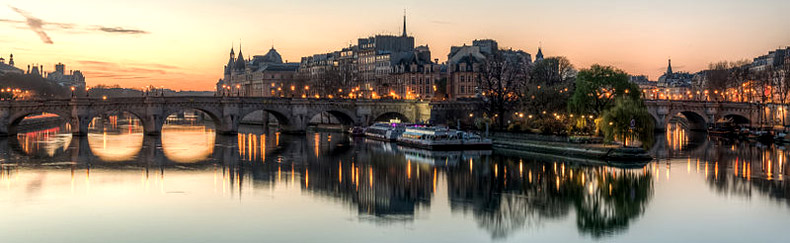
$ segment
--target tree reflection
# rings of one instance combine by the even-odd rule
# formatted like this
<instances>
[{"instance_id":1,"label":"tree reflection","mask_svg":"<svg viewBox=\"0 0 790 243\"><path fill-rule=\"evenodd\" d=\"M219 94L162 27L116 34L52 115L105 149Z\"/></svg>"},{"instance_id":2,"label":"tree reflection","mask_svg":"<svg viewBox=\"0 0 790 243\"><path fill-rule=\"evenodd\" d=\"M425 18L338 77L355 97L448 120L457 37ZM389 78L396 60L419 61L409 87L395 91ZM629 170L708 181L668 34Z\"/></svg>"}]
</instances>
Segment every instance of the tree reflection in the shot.
<instances>
[{"instance_id":1,"label":"tree reflection","mask_svg":"<svg viewBox=\"0 0 790 243\"><path fill-rule=\"evenodd\" d=\"M572 208L576 211L577 226L580 232L589 234L594 237L599 237L626 229L631 220L642 214L653 193L652 174L646 170L623 169L534 161L527 163L506 157L492 156L489 162L476 165L471 161L466 165L448 169L448 186L452 210L465 213L472 212L480 227L490 232L493 238L502 238L515 231L548 220L559 219L567 216Z\"/></svg>"}]
</instances>

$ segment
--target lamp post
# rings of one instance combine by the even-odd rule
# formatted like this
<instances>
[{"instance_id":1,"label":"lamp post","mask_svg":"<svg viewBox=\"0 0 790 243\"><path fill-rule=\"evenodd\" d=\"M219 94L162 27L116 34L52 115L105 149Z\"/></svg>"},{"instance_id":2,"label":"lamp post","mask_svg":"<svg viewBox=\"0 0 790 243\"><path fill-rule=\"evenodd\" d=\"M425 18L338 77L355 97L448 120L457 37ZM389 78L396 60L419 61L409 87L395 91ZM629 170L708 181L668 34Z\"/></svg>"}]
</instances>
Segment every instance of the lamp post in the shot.
<instances>
[{"instance_id":1,"label":"lamp post","mask_svg":"<svg viewBox=\"0 0 790 243\"><path fill-rule=\"evenodd\" d=\"M73 86L69 89L71 89L71 96L72 98L75 97L75 87Z\"/></svg>"}]
</instances>

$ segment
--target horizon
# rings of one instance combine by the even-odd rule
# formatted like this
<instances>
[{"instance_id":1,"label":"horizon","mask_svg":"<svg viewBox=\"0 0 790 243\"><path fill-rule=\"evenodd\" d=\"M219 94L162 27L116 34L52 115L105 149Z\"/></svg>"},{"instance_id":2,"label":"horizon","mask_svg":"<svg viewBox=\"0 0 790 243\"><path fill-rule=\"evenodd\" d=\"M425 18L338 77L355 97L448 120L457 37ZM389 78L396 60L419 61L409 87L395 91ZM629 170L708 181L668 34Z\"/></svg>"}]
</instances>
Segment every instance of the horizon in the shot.
<instances>
[{"instance_id":1,"label":"horizon","mask_svg":"<svg viewBox=\"0 0 790 243\"><path fill-rule=\"evenodd\" d=\"M672 58L675 71L695 72L705 69L711 62L749 60L790 44L790 16L781 11L790 8L790 2L763 0L750 2L705 0L691 3L674 0L659 2L635 1L610 1L595 3L573 0L561 2L535 2L499 1L473 9L462 8L471 1L444 1L425 3L414 1L375 3L363 1L342 2L304 1L285 3L275 2L237 1L230 3L215 1L197 3L183 0L164 3L153 1L115 2L88 1L73 3L46 1L13 1L1 9L0 27L8 34L0 38L0 57L6 58L13 52L17 66L23 69L29 64L43 65L46 72L52 72L56 63L66 64L66 70L82 70L90 87L102 84L133 88L150 85L177 90L210 91L221 77L231 46L237 51L240 43L245 56L262 55L273 46L288 62L298 62L301 57L338 50L361 38L376 34L400 34L404 7L406 11L408 34L415 37L415 45L429 45L433 57L445 62L451 46L469 44L476 39L495 39L503 49L522 49L534 57L540 45L545 56L565 56L580 70L593 64L612 65L633 75L646 75L654 81L666 70L667 60ZM732 16L740 16L733 24Z\"/></svg>"}]
</instances>

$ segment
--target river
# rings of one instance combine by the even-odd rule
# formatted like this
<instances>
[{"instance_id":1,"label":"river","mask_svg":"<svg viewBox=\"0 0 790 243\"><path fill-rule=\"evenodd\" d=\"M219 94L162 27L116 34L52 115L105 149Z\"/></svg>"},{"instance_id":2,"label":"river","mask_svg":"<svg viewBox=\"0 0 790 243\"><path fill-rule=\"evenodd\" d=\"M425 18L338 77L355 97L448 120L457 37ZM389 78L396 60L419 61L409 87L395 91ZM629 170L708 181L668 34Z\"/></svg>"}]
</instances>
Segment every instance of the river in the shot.
<instances>
[{"instance_id":1,"label":"river","mask_svg":"<svg viewBox=\"0 0 790 243\"><path fill-rule=\"evenodd\" d=\"M71 137L66 126L40 130L0 139L0 234L3 242L369 242L742 242L786 242L785 231L790 222L787 148L722 141L674 127L659 136L652 152L658 159L640 168L621 168L534 156L528 157L480 151L433 153L334 133L280 134L274 129L245 125L238 136L217 136L210 125L183 123L165 125L161 136L144 136L139 123L115 120L103 126L93 127L88 137Z\"/></svg>"}]
</instances>

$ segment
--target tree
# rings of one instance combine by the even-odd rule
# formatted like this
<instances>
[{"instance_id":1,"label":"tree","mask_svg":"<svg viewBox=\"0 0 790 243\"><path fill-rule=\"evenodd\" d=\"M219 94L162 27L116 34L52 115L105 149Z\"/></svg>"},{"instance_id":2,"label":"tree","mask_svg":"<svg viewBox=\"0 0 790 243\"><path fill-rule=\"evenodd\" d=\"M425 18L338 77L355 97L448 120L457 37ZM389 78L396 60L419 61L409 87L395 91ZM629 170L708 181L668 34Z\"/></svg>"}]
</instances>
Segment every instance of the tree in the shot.
<instances>
[{"instance_id":1,"label":"tree","mask_svg":"<svg viewBox=\"0 0 790 243\"><path fill-rule=\"evenodd\" d=\"M486 58L480 67L478 81L484 104L482 108L498 122L499 128L504 128L506 116L511 114L516 110L524 94L524 90L526 85L526 72L528 65L527 60L520 56L505 56L500 53L497 53Z\"/></svg>"},{"instance_id":2,"label":"tree","mask_svg":"<svg viewBox=\"0 0 790 243\"><path fill-rule=\"evenodd\" d=\"M730 63L725 61L709 64L709 70L705 70L705 77L707 81L705 87L710 93L714 90L726 90L732 82L730 82L732 78L731 75L732 68Z\"/></svg>"},{"instance_id":3,"label":"tree","mask_svg":"<svg viewBox=\"0 0 790 243\"><path fill-rule=\"evenodd\" d=\"M787 106L790 102L790 63L786 62L781 66L774 70L773 75L775 83L775 86L777 97L776 97L780 104L783 109L779 109L783 127L786 128L788 124L786 120L787 116Z\"/></svg>"},{"instance_id":4,"label":"tree","mask_svg":"<svg viewBox=\"0 0 790 243\"><path fill-rule=\"evenodd\" d=\"M542 111L547 111L547 115L563 111L567 106L567 102L573 92L576 72L569 60L564 57L550 57L545 59L538 61L529 67L528 74L528 83L523 104L527 113L539 116L544 115Z\"/></svg>"},{"instance_id":5,"label":"tree","mask_svg":"<svg viewBox=\"0 0 790 243\"><path fill-rule=\"evenodd\" d=\"M10 88L19 89L33 93L35 93L35 98L52 97L68 97L71 91L70 91L69 87L63 87L38 75L32 74L6 73L0 77L0 87L5 88Z\"/></svg>"},{"instance_id":6,"label":"tree","mask_svg":"<svg viewBox=\"0 0 790 243\"><path fill-rule=\"evenodd\" d=\"M616 100L615 104L612 108L605 110L599 122L602 130L605 136L605 141L612 141L620 139L626 145L629 140L637 140L642 141L642 146L647 149L652 146L654 139L654 121L644 104L641 100L637 100L626 98L620 98ZM632 120L634 124L631 124Z\"/></svg>"},{"instance_id":7,"label":"tree","mask_svg":"<svg viewBox=\"0 0 790 243\"><path fill-rule=\"evenodd\" d=\"M568 103L568 109L571 114L578 114L582 115L591 114L599 117L604 111L612 107L616 98L628 98L637 101L641 101L640 89L635 83L629 82L628 74L620 70L610 66L603 66L595 64L589 69L581 70L576 77L575 89Z\"/></svg>"}]
</instances>

